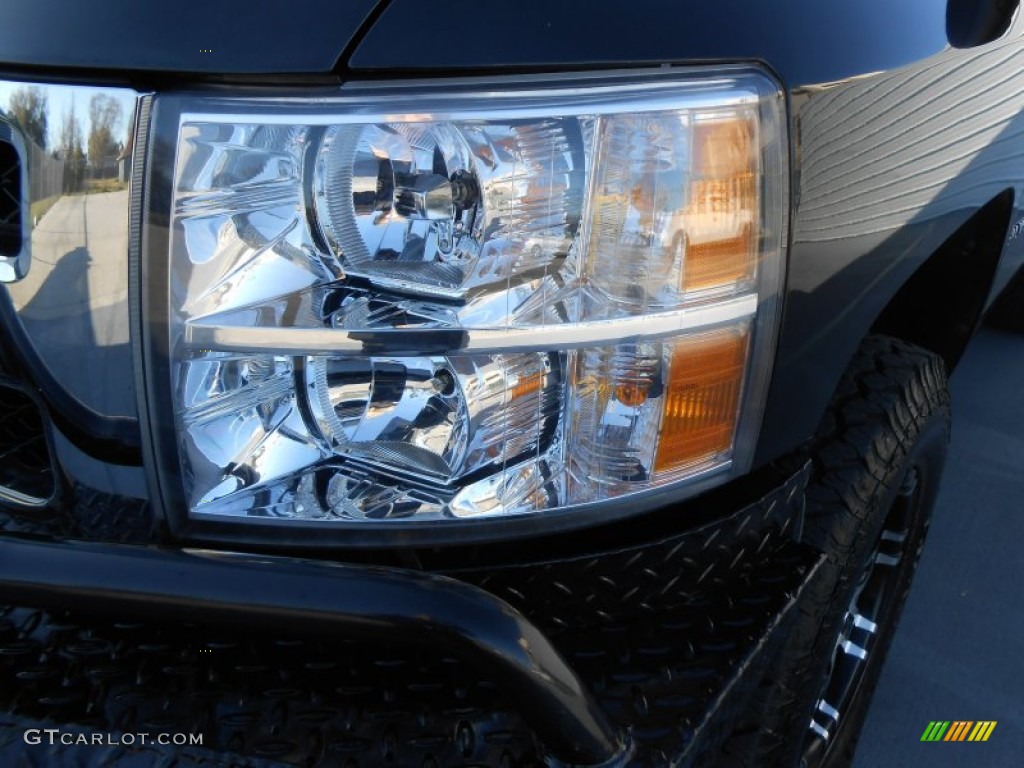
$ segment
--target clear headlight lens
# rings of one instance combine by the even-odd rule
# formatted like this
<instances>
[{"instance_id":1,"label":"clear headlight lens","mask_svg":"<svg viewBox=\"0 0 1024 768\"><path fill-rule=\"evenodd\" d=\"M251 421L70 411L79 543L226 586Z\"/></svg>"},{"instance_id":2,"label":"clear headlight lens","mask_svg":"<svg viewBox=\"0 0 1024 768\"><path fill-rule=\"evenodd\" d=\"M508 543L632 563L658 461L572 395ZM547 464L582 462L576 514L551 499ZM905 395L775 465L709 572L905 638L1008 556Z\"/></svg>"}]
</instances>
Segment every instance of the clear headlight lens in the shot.
<instances>
[{"instance_id":1,"label":"clear headlight lens","mask_svg":"<svg viewBox=\"0 0 1024 768\"><path fill-rule=\"evenodd\" d=\"M517 81L484 92L461 85L381 94L362 89L331 100L190 98L180 116L171 219L169 276L170 366L184 495L193 518L269 517L300 521L427 521L579 512L581 505L613 515L695 490L748 468L772 352L786 210L786 152L778 87L756 71L738 69L580 79L557 87Z\"/></svg>"}]
</instances>

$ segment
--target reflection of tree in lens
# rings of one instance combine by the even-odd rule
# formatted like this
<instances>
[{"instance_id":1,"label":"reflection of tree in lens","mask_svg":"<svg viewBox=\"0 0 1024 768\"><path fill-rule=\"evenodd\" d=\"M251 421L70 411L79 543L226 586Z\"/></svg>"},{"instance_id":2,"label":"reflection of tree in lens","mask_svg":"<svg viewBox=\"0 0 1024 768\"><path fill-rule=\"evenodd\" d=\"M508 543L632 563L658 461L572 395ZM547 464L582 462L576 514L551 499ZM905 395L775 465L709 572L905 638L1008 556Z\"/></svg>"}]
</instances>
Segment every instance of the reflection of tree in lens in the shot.
<instances>
[{"instance_id":1,"label":"reflection of tree in lens","mask_svg":"<svg viewBox=\"0 0 1024 768\"><path fill-rule=\"evenodd\" d=\"M61 128L59 154L64 159L63 182L63 188L65 195L79 191L83 185L86 161L82 143L82 133L80 124L76 116L75 101L72 95L71 108L64 116Z\"/></svg>"},{"instance_id":2,"label":"reflection of tree in lens","mask_svg":"<svg viewBox=\"0 0 1024 768\"><path fill-rule=\"evenodd\" d=\"M103 167L107 158L116 158L122 148L115 138L118 131L122 115L122 105L115 99L104 94L94 94L90 100L89 111L90 129L88 139L88 156L89 162L94 171Z\"/></svg>"},{"instance_id":3,"label":"reflection of tree in lens","mask_svg":"<svg viewBox=\"0 0 1024 768\"><path fill-rule=\"evenodd\" d=\"M27 137L33 140L40 149L46 149L48 120L47 121L48 100L46 94L42 89L33 86L20 88L11 93L9 105L10 115L21 128Z\"/></svg>"}]
</instances>

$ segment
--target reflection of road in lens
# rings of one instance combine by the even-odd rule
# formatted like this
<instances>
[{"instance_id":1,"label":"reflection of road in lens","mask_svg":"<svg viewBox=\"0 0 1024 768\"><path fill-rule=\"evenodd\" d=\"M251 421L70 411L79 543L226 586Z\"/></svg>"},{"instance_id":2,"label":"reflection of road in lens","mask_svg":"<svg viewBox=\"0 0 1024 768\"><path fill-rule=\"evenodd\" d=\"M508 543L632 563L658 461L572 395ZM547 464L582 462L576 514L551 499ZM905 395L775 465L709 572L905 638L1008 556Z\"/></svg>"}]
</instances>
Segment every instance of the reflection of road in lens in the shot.
<instances>
[{"instance_id":1,"label":"reflection of road in lens","mask_svg":"<svg viewBox=\"0 0 1024 768\"><path fill-rule=\"evenodd\" d=\"M15 307L52 376L94 409L109 415L126 416L136 413L131 372L128 319L127 264L128 243L127 222L128 190L60 196L39 220L31 235L32 263L25 279L8 286Z\"/></svg>"}]
</instances>

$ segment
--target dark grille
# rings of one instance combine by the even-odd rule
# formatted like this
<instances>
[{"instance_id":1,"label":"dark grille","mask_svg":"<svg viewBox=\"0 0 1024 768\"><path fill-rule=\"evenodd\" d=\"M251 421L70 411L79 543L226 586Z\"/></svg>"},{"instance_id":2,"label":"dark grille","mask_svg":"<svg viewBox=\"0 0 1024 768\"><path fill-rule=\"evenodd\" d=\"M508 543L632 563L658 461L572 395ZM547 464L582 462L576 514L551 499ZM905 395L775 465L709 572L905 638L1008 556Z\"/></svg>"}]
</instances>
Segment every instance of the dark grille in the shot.
<instances>
[{"instance_id":1,"label":"dark grille","mask_svg":"<svg viewBox=\"0 0 1024 768\"><path fill-rule=\"evenodd\" d=\"M0 486L37 501L46 501L54 495L55 481L42 418L38 406L31 397L19 389L0 383Z\"/></svg>"},{"instance_id":2,"label":"dark grille","mask_svg":"<svg viewBox=\"0 0 1024 768\"><path fill-rule=\"evenodd\" d=\"M321 768L539 768L549 764L529 725L483 669L400 642L354 642L332 637L287 636L264 631L181 624L174 626L72 613L0 606L0 764L20 765L19 757L48 753L25 745L19 735L25 727L53 727L56 722L107 732L202 733L204 748L222 759L221 765L236 765L242 758ZM786 622L817 555L792 542L755 570L729 585L727 593L673 612L560 633L557 645L613 722L633 735L635 768L695 765L733 717L742 697L721 701L732 688L757 681L755 670L785 633L773 621ZM60 758L78 766L111 765L89 746Z\"/></svg>"},{"instance_id":3,"label":"dark grille","mask_svg":"<svg viewBox=\"0 0 1024 768\"><path fill-rule=\"evenodd\" d=\"M0 765L13 764L28 755L100 766L96 750L56 756L25 746L17 736L22 728L58 723L104 731L202 733L204 748L230 766L243 759L320 768L469 768L536 768L553 764L514 701L473 661L430 652L415 645L415 638L380 638L374 641L303 635L301 626L240 629L112 618L93 612L0 606ZM766 661L783 638L819 556L788 537L798 513L808 467L761 499L720 521L661 540L587 558L459 574L510 600L540 625L614 725L631 735L636 768L696 767L714 761L718 746L752 693ZM124 520L147 519L143 511L126 504Z\"/></svg>"},{"instance_id":4,"label":"dark grille","mask_svg":"<svg viewBox=\"0 0 1024 768\"><path fill-rule=\"evenodd\" d=\"M21 249L23 234L21 230L21 199L22 199L20 162L14 146L9 143L0 141L0 256L17 256Z\"/></svg>"}]
</instances>

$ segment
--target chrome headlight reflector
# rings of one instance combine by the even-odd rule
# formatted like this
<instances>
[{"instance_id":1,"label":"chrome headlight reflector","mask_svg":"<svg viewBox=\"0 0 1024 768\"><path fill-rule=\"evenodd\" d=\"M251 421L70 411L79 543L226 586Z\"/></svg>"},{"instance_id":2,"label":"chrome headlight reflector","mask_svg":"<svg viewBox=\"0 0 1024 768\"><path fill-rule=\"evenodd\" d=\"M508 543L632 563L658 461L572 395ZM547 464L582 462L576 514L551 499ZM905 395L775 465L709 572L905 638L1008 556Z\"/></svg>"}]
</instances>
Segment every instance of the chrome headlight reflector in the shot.
<instances>
[{"instance_id":1,"label":"chrome headlight reflector","mask_svg":"<svg viewBox=\"0 0 1024 768\"><path fill-rule=\"evenodd\" d=\"M180 97L168 245L168 365L183 497L192 520L269 519L298 523L411 528L492 517L586 522L679 498L749 468L773 349L788 193L782 100L776 83L755 69L720 68L575 78L554 83L525 78L484 86L465 82L409 87L355 88L317 99Z\"/></svg>"}]
</instances>

